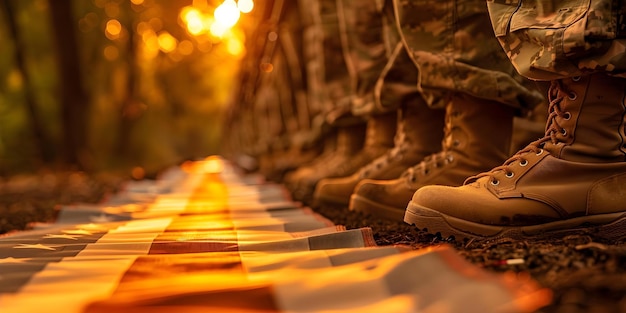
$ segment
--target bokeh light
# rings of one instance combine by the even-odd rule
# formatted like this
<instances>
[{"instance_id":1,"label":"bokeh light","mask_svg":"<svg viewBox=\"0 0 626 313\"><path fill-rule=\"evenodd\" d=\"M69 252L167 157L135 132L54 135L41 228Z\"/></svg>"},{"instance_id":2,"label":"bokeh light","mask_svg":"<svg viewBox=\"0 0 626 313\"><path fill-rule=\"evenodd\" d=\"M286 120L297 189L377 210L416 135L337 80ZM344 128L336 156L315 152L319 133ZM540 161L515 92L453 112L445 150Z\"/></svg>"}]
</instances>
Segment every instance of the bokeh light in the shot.
<instances>
[{"instance_id":1,"label":"bokeh light","mask_svg":"<svg viewBox=\"0 0 626 313\"><path fill-rule=\"evenodd\" d=\"M213 36L222 38L225 34L230 28L225 26L218 23L213 23L210 28L210 31Z\"/></svg>"},{"instance_id":2,"label":"bokeh light","mask_svg":"<svg viewBox=\"0 0 626 313\"><path fill-rule=\"evenodd\" d=\"M174 51L177 47L177 40L169 33L165 31L162 32L158 34L158 44L161 51L168 53Z\"/></svg>"},{"instance_id":3,"label":"bokeh light","mask_svg":"<svg viewBox=\"0 0 626 313\"><path fill-rule=\"evenodd\" d=\"M16 90L20 90L23 86L23 77L22 73L18 70L14 69L9 72L9 74L6 79L6 84L9 89L14 91Z\"/></svg>"},{"instance_id":4,"label":"bokeh light","mask_svg":"<svg viewBox=\"0 0 626 313\"><path fill-rule=\"evenodd\" d=\"M216 8L214 12L215 22L222 27L229 28L235 25L238 21L240 17L240 12L234 0L226 0Z\"/></svg>"},{"instance_id":5,"label":"bokeh light","mask_svg":"<svg viewBox=\"0 0 626 313\"><path fill-rule=\"evenodd\" d=\"M178 45L178 52L182 55L190 55L192 54L194 50L194 46L192 42L188 40L182 40Z\"/></svg>"},{"instance_id":6,"label":"bokeh light","mask_svg":"<svg viewBox=\"0 0 626 313\"><path fill-rule=\"evenodd\" d=\"M254 3L253 0L240 0L237 2L237 6L241 13L248 13L252 11L254 7Z\"/></svg>"},{"instance_id":7,"label":"bokeh light","mask_svg":"<svg viewBox=\"0 0 626 313\"><path fill-rule=\"evenodd\" d=\"M192 7L185 7L181 12L181 18L184 22L190 34L195 35L199 35L205 30L204 25L204 18L202 13L198 10Z\"/></svg>"},{"instance_id":8,"label":"bokeh light","mask_svg":"<svg viewBox=\"0 0 626 313\"><path fill-rule=\"evenodd\" d=\"M115 19L111 19L106 23L105 32L106 37L111 40L115 40L115 39L119 38L122 30L122 26L120 22L119 21Z\"/></svg>"},{"instance_id":9,"label":"bokeh light","mask_svg":"<svg viewBox=\"0 0 626 313\"><path fill-rule=\"evenodd\" d=\"M146 173L145 174L145 169L139 166L135 166L137 167L132 168L131 173L131 177L136 180L140 180L144 178Z\"/></svg>"},{"instance_id":10,"label":"bokeh light","mask_svg":"<svg viewBox=\"0 0 626 313\"><path fill-rule=\"evenodd\" d=\"M214 9L213 14L208 13L206 1L202 0L194 0L192 5L182 8L179 15L181 25L185 27L188 33L199 39L205 34L209 34L214 37L214 41L220 41L238 22L242 13L249 13L254 7L254 2L251 0L240 0L236 3L235 0L226 0ZM232 51L238 50L237 48L228 49Z\"/></svg>"},{"instance_id":11,"label":"bokeh light","mask_svg":"<svg viewBox=\"0 0 626 313\"><path fill-rule=\"evenodd\" d=\"M105 59L109 60L107 61L112 61L116 60L119 56L119 52L118 48L112 45L109 45L105 47L103 52Z\"/></svg>"}]
</instances>

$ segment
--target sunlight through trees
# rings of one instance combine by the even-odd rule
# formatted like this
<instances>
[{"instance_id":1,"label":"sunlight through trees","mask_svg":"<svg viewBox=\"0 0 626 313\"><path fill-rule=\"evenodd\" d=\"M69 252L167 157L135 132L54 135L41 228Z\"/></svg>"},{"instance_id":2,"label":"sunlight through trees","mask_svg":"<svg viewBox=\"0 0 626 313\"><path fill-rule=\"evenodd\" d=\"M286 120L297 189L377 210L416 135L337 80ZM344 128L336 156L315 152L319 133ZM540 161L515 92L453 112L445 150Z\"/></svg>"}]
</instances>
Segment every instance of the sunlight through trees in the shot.
<instances>
[{"instance_id":1,"label":"sunlight through trees","mask_svg":"<svg viewBox=\"0 0 626 313\"><path fill-rule=\"evenodd\" d=\"M254 25L254 3L250 0L204 0L182 1L156 0L82 0L67 1L72 6L66 10L71 24L59 25L52 17L54 0L7 0L0 11L0 38L4 46L0 51L0 175L35 170L42 166L66 166L85 170L130 169L139 167L151 171L188 159L200 158L218 152L223 111L232 99L241 60L245 54L245 28ZM59 49L59 38L72 39L66 34L75 34L75 43L63 43L65 49ZM70 67L76 70L76 81L62 75ZM73 63L59 63L59 57L64 57ZM72 50L76 56L67 58ZM61 36L54 36L51 29Z\"/></svg>"}]
</instances>

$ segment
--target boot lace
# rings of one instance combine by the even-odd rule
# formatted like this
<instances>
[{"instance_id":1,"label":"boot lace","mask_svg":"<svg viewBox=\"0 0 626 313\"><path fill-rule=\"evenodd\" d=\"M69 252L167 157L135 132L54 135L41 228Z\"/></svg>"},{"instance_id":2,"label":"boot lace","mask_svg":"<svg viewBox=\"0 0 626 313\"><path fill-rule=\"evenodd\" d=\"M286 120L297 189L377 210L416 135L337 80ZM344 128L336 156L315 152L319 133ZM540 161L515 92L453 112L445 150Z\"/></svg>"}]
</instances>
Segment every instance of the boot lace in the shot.
<instances>
[{"instance_id":1,"label":"boot lace","mask_svg":"<svg viewBox=\"0 0 626 313\"><path fill-rule=\"evenodd\" d=\"M394 140L394 147L389 151L383 157L372 162L362 168L359 172L359 179L368 178L372 170L380 170L386 164L396 161L401 160L404 156L410 145L407 138L404 124L399 124Z\"/></svg>"},{"instance_id":2,"label":"boot lace","mask_svg":"<svg viewBox=\"0 0 626 313\"><path fill-rule=\"evenodd\" d=\"M491 184L495 186L499 184L499 180L494 175L498 172L504 172L507 178L512 178L515 174L510 170L510 166L516 162L523 167L528 165L528 160L524 157L529 153L534 153L540 156L544 151L543 147L548 142L557 145L560 141L559 134L563 136L567 136L567 130L559 124L558 119L569 120L572 113L562 110L561 104L566 97L570 100L574 100L578 97L575 93L566 91L560 80L552 82L548 92L548 101L549 99L547 123L544 137L532 142L505 161L503 165L494 168L488 172L481 173L466 179L465 184L473 182L482 177L490 177Z\"/></svg>"},{"instance_id":3,"label":"boot lace","mask_svg":"<svg viewBox=\"0 0 626 313\"><path fill-rule=\"evenodd\" d=\"M376 170L380 170L386 164L393 162L402 158L406 151L406 147L401 146L399 147L395 147L386 153L383 157L376 160L364 166L359 172L359 178L361 179L369 177L371 171Z\"/></svg>"},{"instance_id":4,"label":"boot lace","mask_svg":"<svg viewBox=\"0 0 626 313\"><path fill-rule=\"evenodd\" d=\"M454 156L445 150L440 152L430 155L426 157L418 164L406 170L402 175L402 177L413 183L417 182L417 177L420 175L425 176L431 173L432 170L438 168L442 167L454 161Z\"/></svg>"}]
</instances>

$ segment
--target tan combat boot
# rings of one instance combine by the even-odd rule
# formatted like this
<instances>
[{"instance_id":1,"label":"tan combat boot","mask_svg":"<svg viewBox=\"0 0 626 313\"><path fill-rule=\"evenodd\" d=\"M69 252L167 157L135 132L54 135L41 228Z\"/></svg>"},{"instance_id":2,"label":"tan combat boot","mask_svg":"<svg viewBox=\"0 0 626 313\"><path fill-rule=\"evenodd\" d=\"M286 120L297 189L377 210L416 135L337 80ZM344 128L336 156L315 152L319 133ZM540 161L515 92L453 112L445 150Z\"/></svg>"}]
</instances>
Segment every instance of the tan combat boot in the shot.
<instances>
[{"instance_id":1,"label":"tan combat boot","mask_svg":"<svg viewBox=\"0 0 626 313\"><path fill-rule=\"evenodd\" d=\"M320 144L316 146L308 147L291 147L287 149L276 152L272 155L269 164L265 164L265 168L263 162L259 162L260 166L259 173L263 175L268 181L279 182L283 182L286 174L297 169L302 166L310 163L322 157L325 150L324 146Z\"/></svg>"},{"instance_id":2,"label":"tan combat boot","mask_svg":"<svg viewBox=\"0 0 626 313\"><path fill-rule=\"evenodd\" d=\"M475 98L465 94L456 94L452 98L446 109L445 135L441 145L442 150L427 157L417 165L406 170L401 177L393 180L364 180L359 183L351 197L349 209L366 213L392 220L401 221L403 217L406 206L417 189L427 185L435 185L458 186L468 177L502 163L506 158L509 151L514 110L501 103Z\"/></svg>"},{"instance_id":3,"label":"tan combat boot","mask_svg":"<svg viewBox=\"0 0 626 313\"><path fill-rule=\"evenodd\" d=\"M312 198L317 183L324 178L333 178L351 175L370 162L390 150L393 146L393 140L397 126L397 112L392 112L383 114L376 115L369 118L366 125L365 142L360 151L353 155L324 164L316 172L300 180L300 189L304 195L302 200L307 200Z\"/></svg>"},{"instance_id":4,"label":"tan combat boot","mask_svg":"<svg viewBox=\"0 0 626 313\"><path fill-rule=\"evenodd\" d=\"M287 172L284 176L282 183L289 189L292 190L296 185L299 179L311 171L314 171L314 169L318 163L325 163L332 158L335 154L337 147L338 132L336 128L332 128L323 138L323 146L321 154L314 159L308 162L301 165L297 168Z\"/></svg>"},{"instance_id":5,"label":"tan combat boot","mask_svg":"<svg viewBox=\"0 0 626 313\"><path fill-rule=\"evenodd\" d=\"M292 192L294 199L301 201L306 201L310 200L316 183L321 179L333 174L339 168L348 160L355 157L362 149L364 144L365 139L366 127L364 123L337 126L337 131L335 149L329 153L323 153L321 157L306 166L301 167L294 171L287 174L285 180L285 186Z\"/></svg>"},{"instance_id":6,"label":"tan combat boot","mask_svg":"<svg viewBox=\"0 0 626 313\"><path fill-rule=\"evenodd\" d=\"M322 179L317 185L314 195L314 205L328 204L343 205L348 206L350 197L359 181L366 179L377 179L382 180L398 178L406 169L418 163L427 156L440 150L441 142L443 136L444 116L444 110L435 110L428 107L420 95L416 94L408 98L399 108L398 125L394 141L394 147L386 153L363 167L352 175L347 177Z\"/></svg>"},{"instance_id":7,"label":"tan combat boot","mask_svg":"<svg viewBox=\"0 0 626 313\"><path fill-rule=\"evenodd\" d=\"M601 238L614 239L626 236L626 184L625 105L626 79L610 77L604 74L594 74L589 76L553 81L549 93L549 113L544 137L532 143L507 160L503 165L468 179L462 187L427 186L417 191L408 205L404 220L430 232L457 238L483 239L510 238L540 238L577 233L585 233Z\"/></svg>"}]
</instances>

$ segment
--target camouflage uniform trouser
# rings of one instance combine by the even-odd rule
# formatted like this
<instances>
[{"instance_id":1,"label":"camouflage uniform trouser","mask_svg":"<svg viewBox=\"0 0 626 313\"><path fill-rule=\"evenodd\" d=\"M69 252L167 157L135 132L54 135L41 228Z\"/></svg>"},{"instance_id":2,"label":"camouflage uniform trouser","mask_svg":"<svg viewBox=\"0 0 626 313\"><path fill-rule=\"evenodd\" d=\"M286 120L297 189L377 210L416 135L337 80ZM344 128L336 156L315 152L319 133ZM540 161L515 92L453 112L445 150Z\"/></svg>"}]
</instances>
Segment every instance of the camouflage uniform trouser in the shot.
<instances>
[{"instance_id":1,"label":"camouflage uniform trouser","mask_svg":"<svg viewBox=\"0 0 626 313\"><path fill-rule=\"evenodd\" d=\"M342 48L342 40L339 29L336 0L299 0L300 11L304 25L303 34L303 46L309 103L312 112L316 112L323 116L327 123L332 124L350 114L351 81Z\"/></svg>"},{"instance_id":2,"label":"camouflage uniform trouser","mask_svg":"<svg viewBox=\"0 0 626 313\"><path fill-rule=\"evenodd\" d=\"M305 57L308 61L307 73L311 103L320 107L328 123L332 124L339 120L345 120L355 115L362 116L382 113L394 110L398 107L399 100L408 93L416 91L416 78L414 66L401 45L392 17L390 0L300 0L301 10L310 14L310 23L305 26Z\"/></svg>"},{"instance_id":3,"label":"camouflage uniform trouser","mask_svg":"<svg viewBox=\"0 0 626 313\"><path fill-rule=\"evenodd\" d=\"M416 79L416 69L399 39L398 33L395 25L391 0L337 0L337 8L339 24L343 46L343 51L351 80L351 89L354 95L352 101L352 113L356 115L363 115L378 114L396 110L403 99L409 94L417 92Z\"/></svg>"},{"instance_id":4,"label":"camouflage uniform trouser","mask_svg":"<svg viewBox=\"0 0 626 313\"><path fill-rule=\"evenodd\" d=\"M310 65L303 54L304 29L313 23L307 17L310 13L301 9L296 1L277 0L264 2L255 9L260 19L259 24L249 35L251 39L246 42L247 55L243 60L239 88L239 98L230 106L224 132L231 139L224 141L232 153L238 151L250 155L260 155L282 150L292 146L305 146L314 144L320 134L310 134L316 130L311 120L322 108L318 105L310 105L308 80L305 76L305 67Z\"/></svg>"},{"instance_id":5,"label":"camouflage uniform trouser","mask_svg":"<svg viewBox=\"0 0 626 313\"><path fill-rule=\"evenodd\" d=\"M437 108L445 107L451 94L461 92L477 97L499 102L521 110L531 109L543 101L542 94L533 88L528 88L527 82L517 74L493 34L486 5L485 0L393 0L397 26L400 31L402 40L418 68L418 87L428 104Z\"/></svg>"},{"instance_id":6,"label":"camouflage uniform trouser","mask_svg":"<svg viewBox=\"0 0 626 313\"><path fill-rule=\"evenodd\" d=\"M626 7L621 0L504 0L488 0L487 3L492 24L495 34L513 64L520 74L533 80L551 80L602 71L615 76L626 77L626 25L624 21Z\"/></svg>"}]
</instances>

